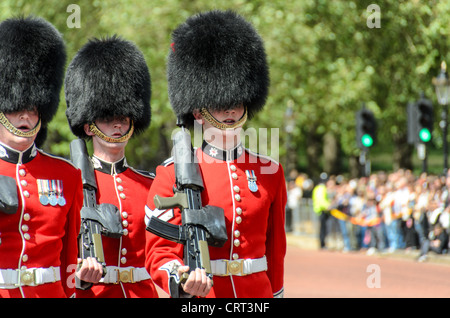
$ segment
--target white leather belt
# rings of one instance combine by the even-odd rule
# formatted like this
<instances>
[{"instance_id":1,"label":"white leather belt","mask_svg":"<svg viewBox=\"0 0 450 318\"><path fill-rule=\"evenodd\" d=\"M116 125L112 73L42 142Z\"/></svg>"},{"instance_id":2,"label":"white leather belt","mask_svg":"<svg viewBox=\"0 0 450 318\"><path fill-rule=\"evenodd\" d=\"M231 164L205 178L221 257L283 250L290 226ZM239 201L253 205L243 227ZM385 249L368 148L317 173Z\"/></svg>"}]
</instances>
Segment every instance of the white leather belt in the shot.
<instances>
[{"instance_id":1,"label":"white leather belt","mask_svg":"<svg viewBox=\"0 0 450 318\"><path fill-rule=\"evenodd\" d=\"M102 283L109 284L107 283L118 284L119 282L126 283L135 283L141 281L146 280L151 278L146 269L145 268L125 267L107 266L106 268L107 274L99 281Z\"/></svg>"},{"instance_id":2,"label":"white leather belt","mask_svg":"<svg viewBox=\"0 0 450 318\"><path fill-rule=\"evenodd\" d=\"M12 289L17 288L20 286L36 286L47 283L52 283L60 280L60 267L51 267L49 268L44 268L16 269L0 269L0 289Z\"/></svg>"},{"instance_id":3,"label":"white leather belt","mask_svg":"<svg viewBox=\"0 0 450 318\"><path fill-rule=\"evenodd\" d=\"M248 259L228 260L224 259L216 260L211 260L211 270L213 275L222 276L236 275L237 276L243 276L267 270L267 260L265 255L261 258L255 259Z\"/></svg>"}]
</instances>

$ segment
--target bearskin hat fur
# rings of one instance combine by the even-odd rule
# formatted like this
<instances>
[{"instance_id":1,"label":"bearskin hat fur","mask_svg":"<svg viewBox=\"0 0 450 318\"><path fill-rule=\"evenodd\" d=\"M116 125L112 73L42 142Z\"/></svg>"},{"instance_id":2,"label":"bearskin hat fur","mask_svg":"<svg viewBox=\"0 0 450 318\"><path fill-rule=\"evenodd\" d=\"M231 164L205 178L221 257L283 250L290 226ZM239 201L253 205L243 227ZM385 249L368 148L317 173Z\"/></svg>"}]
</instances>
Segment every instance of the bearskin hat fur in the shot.
<instances>
[{"instance_id":1,"label":"bearskin hat fur","mask_svg":"<svg viewBox=\"0 0 450 318\"><path fill-rule=\"evenodd\" d=\"M169 98L175 114L183 119L188 126L192 126L193 118L192 113L194 109L207 108L211 110L224 110L243 103L247 108L249 118L262 109L266 101L269 83L269 73L263 41L251 24L238 14L232 11L225 11L213 10L190 17L173 31L171 48L169 52L167 70Z\"/></svg>"},{"instance_id":2,"label":"bearskin hat fur","mask_svg":"<svg viewBox=\"0 0 450 318\"><path fill-rule=\"evenodd\" d=\"M52 24L41 18L35 17L21 17L8 19L0 23L0 111L5 113L37 108L41 118L42 130L46 127L56 113L59 104L61 87L62 87L66 57L65 45L61 35Z\"/></svg>"},{"instance_id":3,"label":"bearskin hat fur","mask_svg":"<svg viewBox=\"0 0 450 318\"><path fill-rule=\"evenodd\" d=\"M97 119L103 119L115 116L123 116L130 117L134 124L135 133L140 133L150 125L151 115L150 101L151 97L151 78L146 62L142 53L135 44L116 36L100 39L92 39L80 49L71 62L66 72L65 85L65 94L67 106L66 114L72 131L75 135L81 138L87 138L83 126L93 122Z\"/></svg>"}]
</instances>

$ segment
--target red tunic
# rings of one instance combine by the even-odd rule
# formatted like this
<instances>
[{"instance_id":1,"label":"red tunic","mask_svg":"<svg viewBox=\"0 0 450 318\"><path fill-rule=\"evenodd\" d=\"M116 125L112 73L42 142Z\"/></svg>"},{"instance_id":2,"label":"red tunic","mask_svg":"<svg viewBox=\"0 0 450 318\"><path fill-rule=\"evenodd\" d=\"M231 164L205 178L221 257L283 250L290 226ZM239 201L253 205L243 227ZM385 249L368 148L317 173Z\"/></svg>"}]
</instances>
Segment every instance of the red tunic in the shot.
<instances>
[{"instance_id":1,"label":"red tunic","mask_svg":"<svg viewBox=\"0 0 450 318\"><path fill-rule=\"evenodd\" d=\"M37 149L34 145L24 152L19 152L0 144L0 174L16 179L19 206L17 212L9 215L0 211L0 268L4 274L7 270L23 270L37 268L50 269L59 268L61 280L36 286L8 286L4 282L0 284L0 297L26 298L39 297L72 297L75 293L75 280L74 276L77 260L77 238L80 227L80 211L83 200L81 173L70 162L63 159L51 156ZM52 199L51 190L55 190L55 198L65 198L65 204L62 199L51 203L43 200Z\"/></svg>"},{"instance_id":2,"label":"red tunic","mask_svg":"<svg viewBox=\"0 0 450 318\"><path fill-rule=\"evenodd\" d=\"M228 240L222 248L209 247L211 260L259 259L266 255L268 271L262 271L244 276L213 276L214 285L208 297L226 298L269 297L282 295L283 291L284 259L286 250L285 221L286 187L282 167L278 163L250 152L239 146L228 153L205 144L202 151L197 151L205 189L202 193L202 205L218 206L224 209L228 236ZM183 246L159 237L148 232L146 244L146 265L156 283L168 293L168 264L176 260L182 265L183 253ZM165 166L159 166L156 171L156 176L147 200L146 211L147 217L155 216L175 224L181 224L181 215L178 209L163 211L156 210L153 199L156 194L165 197L173 196L173 187L175 182L174 167L170 160ZM256 176L257 191L251 192L249 180L252 176Z\"/></svg>"},{"instance_id":3,"label":"red tunic","mask_svg":"<svg viewBox=\"0 0 450 318\"><path fill-rule=\"evenodd\" d=\"M154 176L138 172L132 168L127 166L125 158L115 163L104 162L94 156L93 161L98 189L97 194L97 204L106 203L115 205L120 211L124 233L120 239L102 236L102 240L106 265L123 268L139 268L147 273L148 278L139 282L103 283L94 284L91 288L85 291L77 289L76 293L78 298L129 298L137 297L141 298L158 297L156 289L148 273L145 269L145 224L144 220L145 216L144 207L149 190Z\"/></svg>"}]
</instances>

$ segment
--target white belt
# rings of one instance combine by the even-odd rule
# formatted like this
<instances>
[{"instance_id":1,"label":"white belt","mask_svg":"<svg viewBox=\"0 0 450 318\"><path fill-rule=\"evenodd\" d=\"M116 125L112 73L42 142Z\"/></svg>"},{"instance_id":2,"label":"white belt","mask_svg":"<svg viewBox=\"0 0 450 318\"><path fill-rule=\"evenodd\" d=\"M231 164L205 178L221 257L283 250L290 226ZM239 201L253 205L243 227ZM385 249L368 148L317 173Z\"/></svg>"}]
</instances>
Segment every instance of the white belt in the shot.
<instances>
[{"instance_id":1,"label":"white belt","mask_svg":"<svg viewBox=\"0 0 450 318\"><path fill-rule=\"evenodd\" d=\"M213 275L222 276L236 275L237 276L243 276L267 270L267 260L265 255L261 258L255 259L248 259L228 260L224 259L216 260L211 260L211 270Z\"/></svg>"},{"instance_id":2,"label":"white belt","mask_svg":"<svg viewBox=\"0 0 450 318\"><path fill-rule=\"evenodd\" d=\"M12 289L17 288L20 286L36 286L47 283L52 283L60 280L60 267L51 267L49 268L44 268L16 269L0 269L0 289Z\"/></svg>"},{"instance_id":3,"label":"white belt","mask_svg":"<svg viewBox=\"0 0 450 318\"><path fill-rule=\"evenodd\" d=\"M107 266L106 268L107 274L99 281L102 283L109 284L107 283L118 284L119 282L126 283L133 283L149 279L151 278L146 269L145 268L125 267Z\"/></svg>"}]
</instances>

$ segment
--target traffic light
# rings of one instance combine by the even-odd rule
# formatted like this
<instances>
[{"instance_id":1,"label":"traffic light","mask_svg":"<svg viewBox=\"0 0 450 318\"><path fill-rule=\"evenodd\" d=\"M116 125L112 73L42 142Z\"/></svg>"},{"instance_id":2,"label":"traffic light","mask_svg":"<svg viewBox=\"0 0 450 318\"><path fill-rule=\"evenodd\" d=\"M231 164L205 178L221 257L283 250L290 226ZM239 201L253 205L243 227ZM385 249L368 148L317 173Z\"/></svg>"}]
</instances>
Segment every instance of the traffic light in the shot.
<instances>
[{"instance_id":1,"label":"traffic light","mask_svg":"<svg viewBox=\"0 0 450 318\"><path fill-rule=\"evenodd\" d=\"M370 110L363 108L356 113L356 132L357 144L360 149L372 147L375 144L376 140L377 124L376 119L374 115Z\"/></svg>"},{"instance_id":2,"label":"traffic light","mask_svg":"<svg viewBox=\"0 0 450 318\"><path fill-rule=\"evenodd\" d=\"M418 137L421 142L428 143L431 139L431 135L433 128L433 106L431 101L422 97L417 103L417 112L418 116L417 120L418 126Z\"/></svg>"},{"instance_id":3,"label":"traffic light","mask_svg":"<svg viewBox=\"0 0 450 318\"><path fill-rule=\"evenodd\" d=\"M433 122L433 106L431 101L422 97L415 103L409 103L407 108L408 124L408 143L413 144L422 143L426 143L430 142L432 138Z\"/></svg>"}]
</instances>

